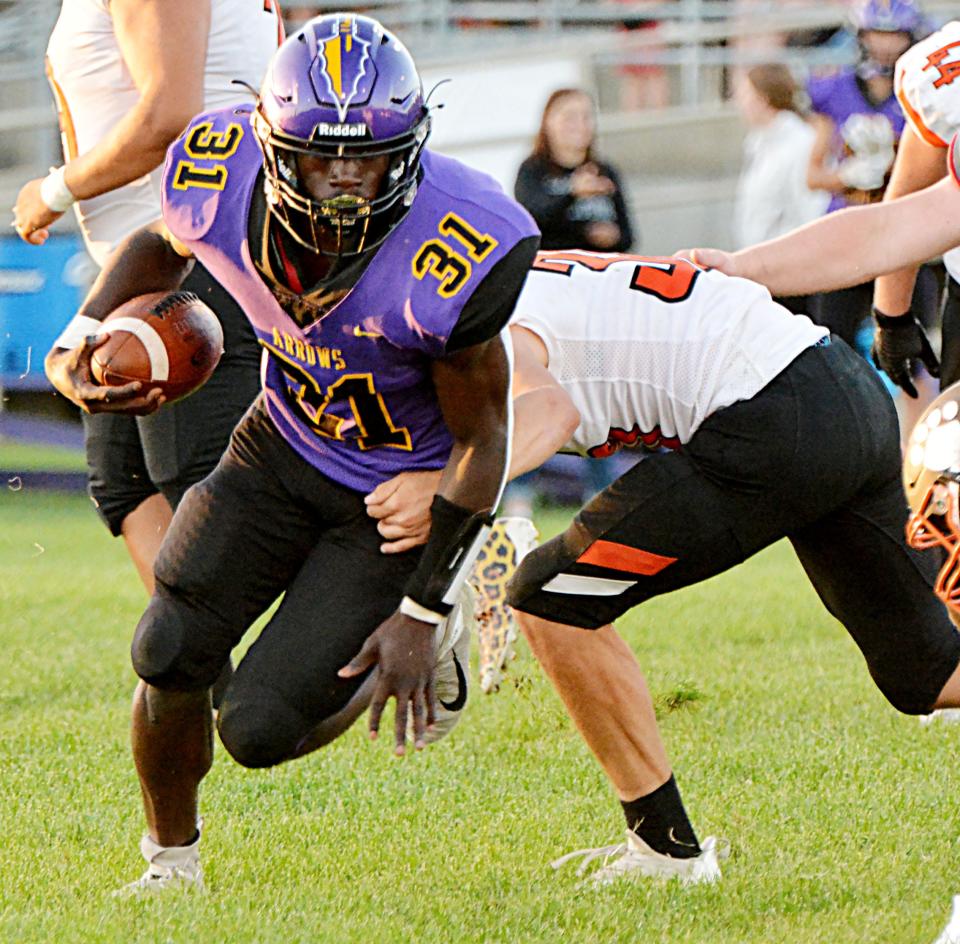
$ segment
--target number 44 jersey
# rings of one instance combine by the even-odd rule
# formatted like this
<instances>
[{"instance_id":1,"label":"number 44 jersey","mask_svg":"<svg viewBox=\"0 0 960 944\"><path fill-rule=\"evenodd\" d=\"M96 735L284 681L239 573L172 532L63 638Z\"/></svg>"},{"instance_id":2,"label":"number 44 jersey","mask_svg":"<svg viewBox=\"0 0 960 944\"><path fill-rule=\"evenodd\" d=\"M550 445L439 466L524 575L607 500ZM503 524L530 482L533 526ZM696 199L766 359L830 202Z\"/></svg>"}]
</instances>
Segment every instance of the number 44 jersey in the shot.
<instances>
[{"instance_id":1,"label":"number 44 jersey","mask_svg":"<svg viewBox=\"0 0 960 944\"><path fill-rule=\"evenodd\" d=\"M896 93L908 122L918 136L934 147L946 148L960 130L960 21L951 21L942 28L908 50L898 60L895 73ZM944 254L944 264L954 281L960 281L960 249L954 249Z\"/></svg>"},{"instance_id":2,"label":"number 44 jersey","mask_svg":"<svg viewBox=\"0 0 960 944\"><path fill-rule=\"evenodd\" d=\"M735 402L752 398L804 350L828 337L827 330L775 303L766 289L757 283L703 270L685 260L571 251L540 251L510 322L538 335L547 349L549 370L571 398L582 419L566 450L603 458L626 446L677 448L687 441L709 415Z\"/></svg>"},{"instance_id":3,"label":"number 44 jersey","mask_svg":"<svg viewBox=\"0 0 960 944\"><path fill-rule=\"evenodd\" d=\"M455 350L451 337L457 327L457 346L488 340L503 328L532 257L538 234L534 221L488 177L448 158L425 151L417 193L405 217L390 233L351 288L340 299L311 308L310 296L287 292L266 274L251 216L254 201L262 201L262 155L249 125L250 108L220 110L198 116L168 152L163 184L163 215L170 232L190 249L244 309L263 347L262 380L267 411L279 431L300 456L341 485L365 492L403 470L443 468L452 445L431 380L431 362ZM470 305L475 295L485 303Z\"/></svg>"}]
</instances>

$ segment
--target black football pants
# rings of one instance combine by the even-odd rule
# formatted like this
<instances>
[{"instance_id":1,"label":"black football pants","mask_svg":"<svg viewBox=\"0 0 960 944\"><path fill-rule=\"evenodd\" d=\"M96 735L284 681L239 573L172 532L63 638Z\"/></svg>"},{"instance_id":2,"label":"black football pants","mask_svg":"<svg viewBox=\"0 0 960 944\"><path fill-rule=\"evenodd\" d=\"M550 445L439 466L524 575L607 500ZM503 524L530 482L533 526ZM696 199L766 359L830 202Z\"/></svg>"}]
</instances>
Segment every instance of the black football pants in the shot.
<instances>
[{"instance_id":1,"label":"black football pants","mask_svg":"<svg viewBox=\"0 0 960 944\"><path fill-rule=\"evenodd\" d=\"M510 585L507 599L515 608L549 620L589 628L601 627L647 599L698 582L726 570L779 539L788 537L826 608L851 632L883 694L902 712L927 713L960 660L960 637L932 590L938 564L936 556L911 550L904 541L907 507L901 484L899 433L894 407L878 375L841 340L808 349L754 397L711 414L682 449L641 461L585 507L566 531L527 556Z\"/></svg>"}]
</instances>

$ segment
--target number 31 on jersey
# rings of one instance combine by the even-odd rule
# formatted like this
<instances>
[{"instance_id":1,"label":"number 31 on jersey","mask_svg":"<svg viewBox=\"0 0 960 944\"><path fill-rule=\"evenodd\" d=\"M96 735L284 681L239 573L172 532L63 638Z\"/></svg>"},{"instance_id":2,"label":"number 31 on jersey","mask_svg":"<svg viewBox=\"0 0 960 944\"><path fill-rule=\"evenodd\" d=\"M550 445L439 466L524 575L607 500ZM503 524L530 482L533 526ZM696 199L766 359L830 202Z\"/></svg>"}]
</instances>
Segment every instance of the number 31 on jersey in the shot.
<instances>
[{"instance_id":1,"label":"number 31 on jersey","mask_svg":"<svg viewBox=\"0 0 960 944\"><path fill-rule=\"evenodd\" d=\"M202 122L191 129L184 143L184 150L191 160L181 159L178 163L173 176L172 186L180 191L195 187L222 191L225 187L228 175L227 165L219 162L226 160L236 152L243 135L243 128L238 123L231 123L223 132L214 132L212 122ZM217 161L207 166L197 166L196 161Z\"/></svg>"},{"instance_id":2,"label":"number 31 on jersey","mask_svg":"<svg viewBox=\"0 0 960 944\"><path fill-rule=\"evenodd\" d=\"M498 246L498 241L488 234L482 234L456 213L448 212L438 225L439 236L426 241L419 249L412 260L412 270L417 279L422 280L429 275L438 280L437 293L444 298L450 298L457 294L468 282L472 274L474 262L482 262Z\"/></svg>"}]
</instances>

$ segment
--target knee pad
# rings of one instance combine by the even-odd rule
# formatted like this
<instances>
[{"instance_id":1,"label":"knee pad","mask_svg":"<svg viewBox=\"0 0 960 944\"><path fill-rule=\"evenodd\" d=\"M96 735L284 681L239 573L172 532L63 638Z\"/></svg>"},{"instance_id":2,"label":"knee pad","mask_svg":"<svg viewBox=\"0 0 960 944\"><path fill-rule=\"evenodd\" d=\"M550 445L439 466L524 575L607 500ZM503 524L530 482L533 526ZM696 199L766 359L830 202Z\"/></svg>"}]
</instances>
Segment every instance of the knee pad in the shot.
<instances>
[{"instance_id":1,"label":"knee pad","mask_svg":"<svg viewBox=\"0 0 960 944\"><path fill-rule=\"evenodd\" d=\"M262 768L274 766L295 756L297 747L308 732L309 726L303 717L272 691L261 687L244 689L241 685L237 691L232 687L227 692L218 714L218 731L223 745L236 762L247 768Z\"/></svg>"},{"instance_id":2,"label":"knee pad","mask_svg":"<svg viewBox=\"0 0 960 944\"><path fill-rule=\"evenodd\" d=\"M196 691L212 686L222 670L231 648L218 645L214 634L204 630L203 621L199 613L168 593L161 585L156 591L138 624L131 649L131 657L134 669L142 680L159 689L179 691Z\"/></svg>"}]
</instances>

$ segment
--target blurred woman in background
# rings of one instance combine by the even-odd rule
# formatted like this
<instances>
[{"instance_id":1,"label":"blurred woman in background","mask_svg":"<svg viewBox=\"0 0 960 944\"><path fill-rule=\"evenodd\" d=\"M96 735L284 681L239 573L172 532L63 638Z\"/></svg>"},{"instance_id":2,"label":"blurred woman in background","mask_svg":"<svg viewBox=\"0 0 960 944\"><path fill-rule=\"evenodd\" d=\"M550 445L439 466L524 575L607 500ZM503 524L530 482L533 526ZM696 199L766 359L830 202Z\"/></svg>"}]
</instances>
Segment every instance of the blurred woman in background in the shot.
<instances>
[{"instance_id":1,"label":"blurred woman in background","mask_svg":"<svg viewBox=\"0 0 960 944\"><path fill-rule=\"evenodd\" d=\"M542 249L576 249L610 252L627 252L633 244L633 233L618 173L611 165L596 158L594 152L596 125L595 109L591 97L583 90L568 88L553 92L546 103L532 153L520 166L515 186L515 198L530 212L542 230Z\"/></svg>"},{"instance_id":2,"label":"blurred woman in background","mask_svg":"<svg viewBox=\"0 0 960 944\"><path fill-rule=\"evenodd\" d=\"M815 219L825 212L830 197L822 191L812 191L807 184L807 169L816 133L812 126L801 116L798 104L800 90L789 69L783 64L764 64L738 73L734 78L734 99L748 128L744 143L744 159L738 184L734 214L734 237L738 248L772 239ZM805 314L807 297L777 299L793 311Z\"/></svg>"},{"instance_id":3,"label":"blurred woman in background","mask_svg":"<svg viewBox=\"0 0 960 944\"><path fill-rule=\"evenodd\" d=\"M515 186L515 197L533 216L542 232L541 249L572 249L605 252L628 252L633 245L634 235L619 176L613 167L595 157L596 115L593 100L584 90L564 87L553 92L545 105L532 152L519 168ZM623 470L622 462L609 459L571 459L580 466L578 476L581 501L585 501L614 481ZM520 477L508 485L503 507L505 515L530 517L538 471Z\"/></svg>"}]
</instances>

